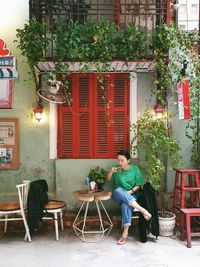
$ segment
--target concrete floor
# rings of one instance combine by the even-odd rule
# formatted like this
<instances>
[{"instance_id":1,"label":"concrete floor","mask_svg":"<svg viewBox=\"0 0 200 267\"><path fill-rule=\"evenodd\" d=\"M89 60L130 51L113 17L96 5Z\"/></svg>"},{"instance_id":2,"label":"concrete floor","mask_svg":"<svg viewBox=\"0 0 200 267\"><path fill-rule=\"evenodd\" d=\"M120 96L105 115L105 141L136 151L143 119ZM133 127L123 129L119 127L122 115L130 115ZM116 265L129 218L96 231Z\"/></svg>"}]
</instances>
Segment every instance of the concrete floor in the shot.
<instances>
[{"instance_id":1,"label":"concrete floor","mask_svg":"<svg viewBox=\"0 0 200 267\"><path fill-rule=\"evenodd\" d=\"M5 235L0 232L0 267L56 267L54 266L63 267L122 267L126 266L137 267L200 267L200 238L192 238L192 248L186 248L186 241L180 241L179 236L167 237L159 237L159 240L149 237L148 243L139 243L136 229L131 233L127 243L122 246L117 245L116 241L120 234L119 230L113 229L109 237L100 243L85 243L78 239L73 231L68 229L60 233L60 238L59 242L55 242L55 235L53 230L48 230L42 229L32 239L32 243L23 242L23 232L8 233Z\"/></svg>"}]
</instances>

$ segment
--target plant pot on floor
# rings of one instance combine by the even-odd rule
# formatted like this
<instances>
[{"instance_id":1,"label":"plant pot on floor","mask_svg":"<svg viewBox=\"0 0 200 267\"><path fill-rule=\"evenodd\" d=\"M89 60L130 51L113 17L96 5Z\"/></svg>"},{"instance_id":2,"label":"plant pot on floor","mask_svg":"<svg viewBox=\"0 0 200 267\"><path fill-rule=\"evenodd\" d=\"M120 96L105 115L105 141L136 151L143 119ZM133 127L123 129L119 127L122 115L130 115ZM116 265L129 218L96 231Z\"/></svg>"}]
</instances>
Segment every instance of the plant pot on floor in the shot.
<instances>
[{"instance_id":1,"label":"plant pot on floor","mask_svg":"<svg viewBox=\"0 0 200 267\"><path fill-rule=\"evenodd\" d=\"M174 235L175 224L175 220L176 216L175 214L171 212L166 212L165 210L165 217L161 216L160 212L159 215L159 232L160 236L164 236L168 237Z\"/></svg>"}]
</instances>

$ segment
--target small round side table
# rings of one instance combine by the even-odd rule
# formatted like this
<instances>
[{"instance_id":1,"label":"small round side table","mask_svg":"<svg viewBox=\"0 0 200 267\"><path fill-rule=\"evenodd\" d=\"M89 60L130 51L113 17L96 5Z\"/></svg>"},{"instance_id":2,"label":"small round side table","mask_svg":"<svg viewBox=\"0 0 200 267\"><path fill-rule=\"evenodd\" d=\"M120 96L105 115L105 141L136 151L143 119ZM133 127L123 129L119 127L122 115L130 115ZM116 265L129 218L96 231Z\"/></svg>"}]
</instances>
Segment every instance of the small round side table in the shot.
<instances>
[{"instance_id":1,"label":"small round side table","mask_svg":"<svg viewBox=\"0 0 200 267\"><path fill-rule=\"evenodd\" d=\"M111 230L113 226L113 224L107 211L104 205L103 206L103 201L110 199L111 195L111 191L103 191L99 192L95 191L77 191L73 192L73 194L78 200L82 201L82 204L73 223L73 228L78 238L85 242L100 242L106 238L110 233ZM91 202L95 202L98 216L96 217L98 218L89 218L88 216L88 212L89 206ZM88 225L89 221L93 221L92 222L96 221L98 222L98 226L94 229L90 229L92 224ZM81 210L85 213L81 216ZM98 238L97 239L94 237L98 236ZM101 213L103 212L104 214Z\"/></svg>"}]
</instances>

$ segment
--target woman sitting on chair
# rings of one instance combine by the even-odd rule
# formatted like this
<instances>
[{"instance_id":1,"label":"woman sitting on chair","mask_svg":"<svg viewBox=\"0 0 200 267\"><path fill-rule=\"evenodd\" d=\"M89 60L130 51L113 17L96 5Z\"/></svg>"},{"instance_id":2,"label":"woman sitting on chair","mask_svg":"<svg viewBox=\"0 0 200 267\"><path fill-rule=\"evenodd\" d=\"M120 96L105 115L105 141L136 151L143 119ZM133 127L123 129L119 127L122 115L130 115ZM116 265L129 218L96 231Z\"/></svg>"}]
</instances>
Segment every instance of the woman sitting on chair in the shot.
<instances>
[{"instance_id":1,"label":"woman sitting on chair","mask_svg":"<svg viewBox=\"0 0 200 267\"><path fill-rule=\"evenodd\" d=\"M117 202L121 207L122 216L123 232L117 243L117 244L122 245L126 243L128 236L128 231L131 224L133 210L136 209L141 212L146 220L148 220L151 218L151 214L137 203L137 195L139 194L138 190L140 190L144 183L144 179L140 169L136 166L130 164L130 156L129 152L121 150L123 151L118 152L118 165L111 169L107 176L107 181L111 181L114 188L112 195L113 200Z\"/></svg>"}]
</instances>

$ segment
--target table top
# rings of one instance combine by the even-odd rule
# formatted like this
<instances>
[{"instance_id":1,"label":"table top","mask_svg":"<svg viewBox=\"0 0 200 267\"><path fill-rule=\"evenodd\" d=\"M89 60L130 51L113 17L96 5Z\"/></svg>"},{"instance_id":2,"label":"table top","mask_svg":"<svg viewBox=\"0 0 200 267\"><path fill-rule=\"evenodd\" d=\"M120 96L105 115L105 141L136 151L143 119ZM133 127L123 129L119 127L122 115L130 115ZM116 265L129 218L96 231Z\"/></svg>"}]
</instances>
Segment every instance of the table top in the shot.
<instances>
[{"instance_id":1,"label":"table top","mask_svg":"<svg viewBox=\"0 0 200 267\"><path fill-rule=\"evenodd\" d=\"M106 200L110 199L110 198L112 194L110 191L97 191L93 190L91 191L83 190L80 190L73 192L74 196L78 199L82 201L87 201L91 202L89 201L100 200Z\"/></svg>"}]
</instances>

